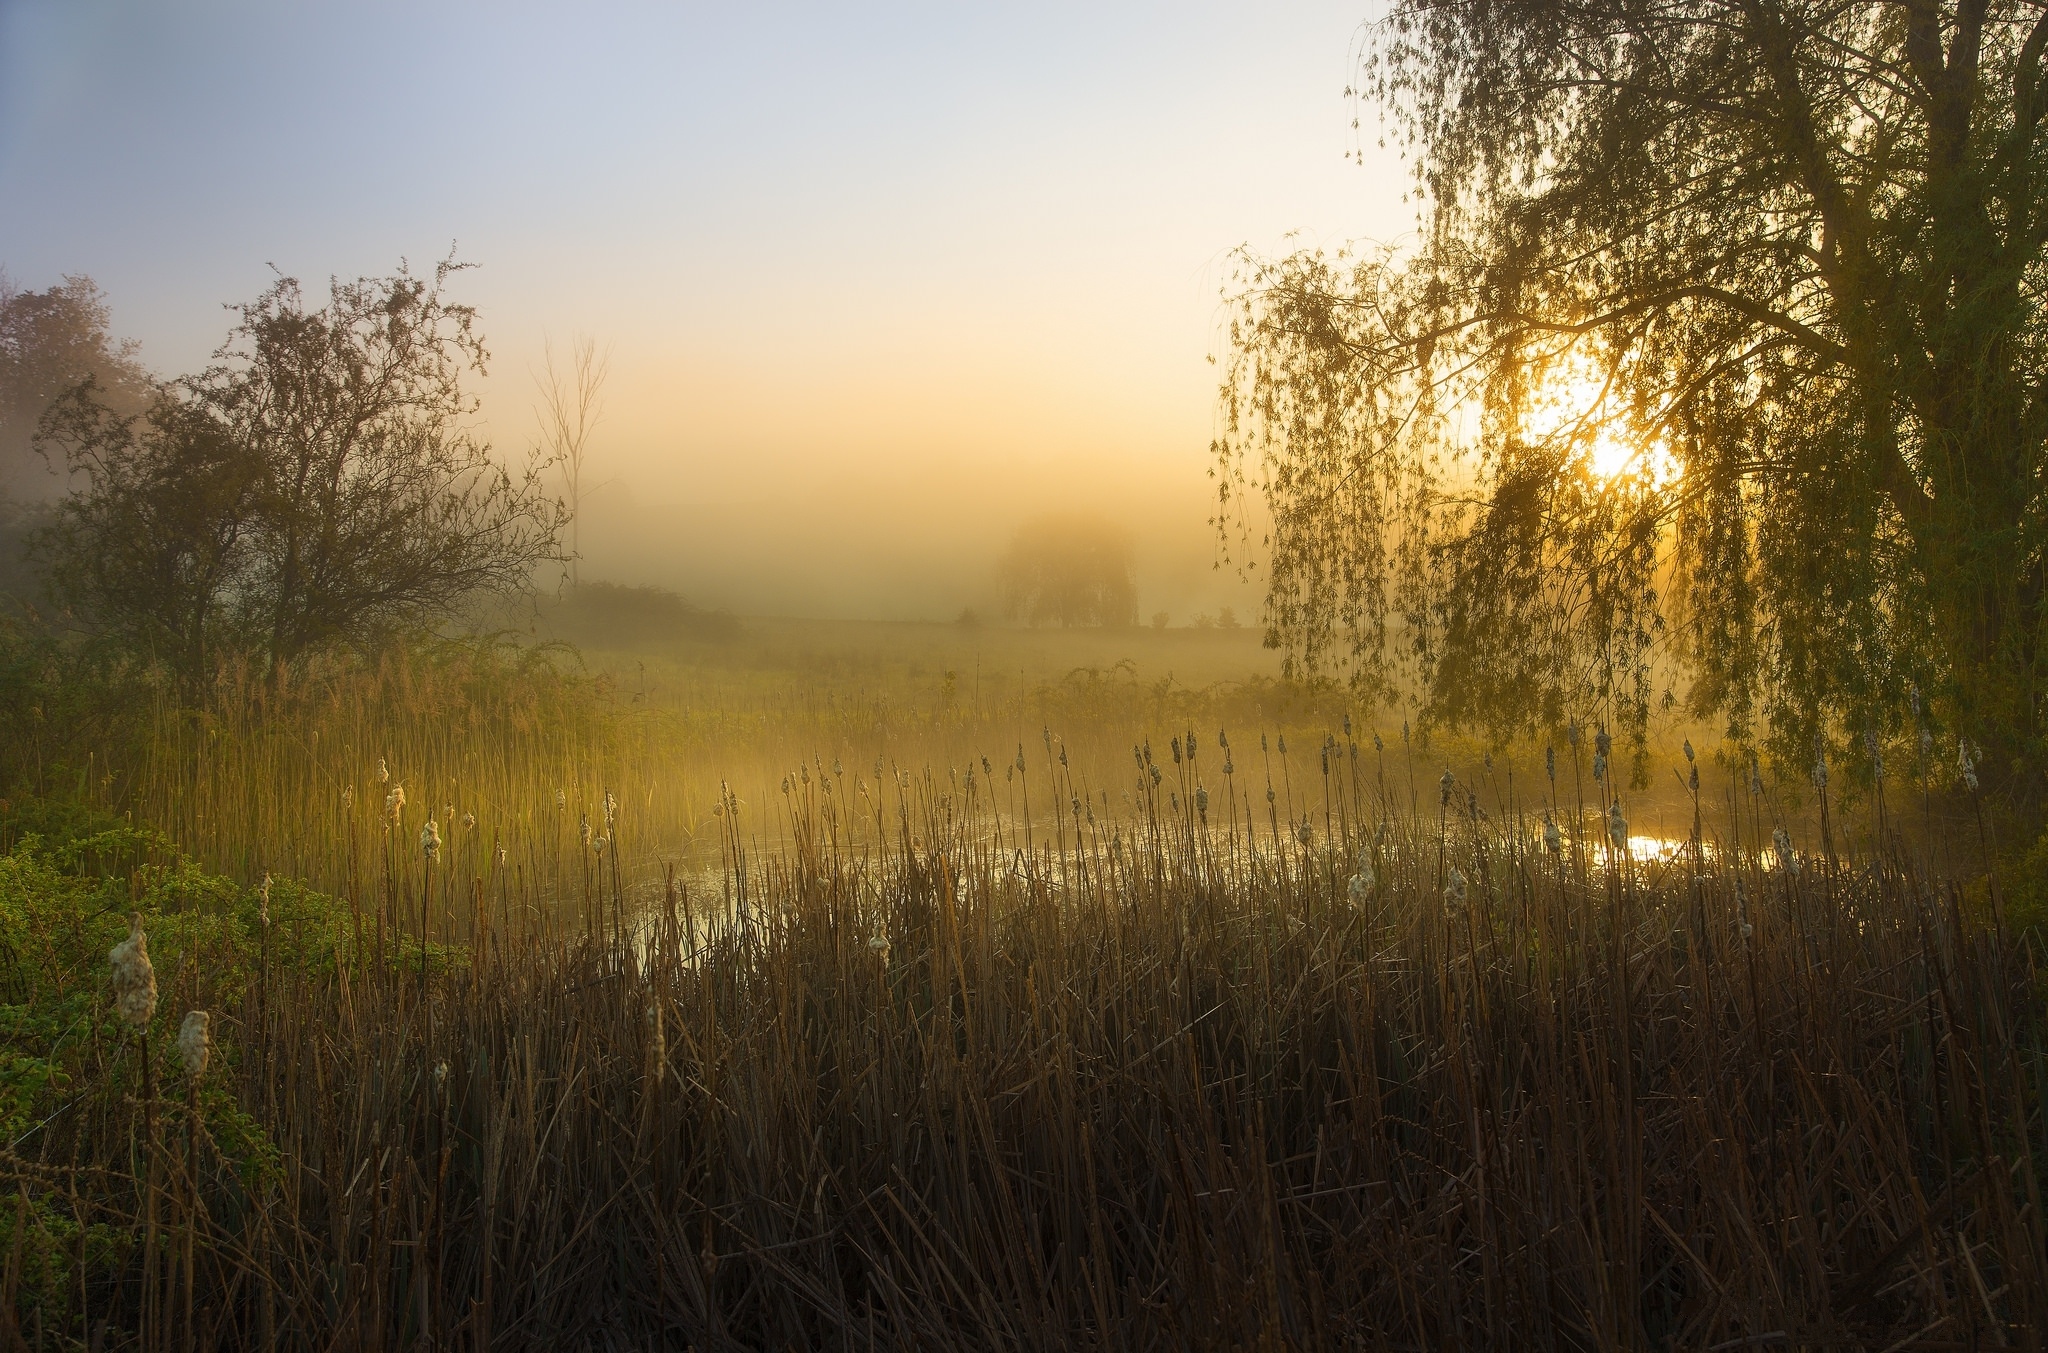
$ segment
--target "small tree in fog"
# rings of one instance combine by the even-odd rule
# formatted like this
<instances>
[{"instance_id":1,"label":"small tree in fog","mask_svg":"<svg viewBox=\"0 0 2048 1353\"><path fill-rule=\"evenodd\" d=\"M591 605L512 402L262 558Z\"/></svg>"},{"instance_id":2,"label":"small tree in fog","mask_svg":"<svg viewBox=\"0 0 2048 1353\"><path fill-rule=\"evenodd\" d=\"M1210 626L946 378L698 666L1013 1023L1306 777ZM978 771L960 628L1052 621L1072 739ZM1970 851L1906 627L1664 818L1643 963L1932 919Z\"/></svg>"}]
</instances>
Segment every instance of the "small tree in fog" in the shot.
<instances>
[{"instance_id":1,"label":"small tree in fog","mask_svg":"<svg viewBox=\"0 0 2048 1353\"><path fill-rule=\"evenodd\" d=\"M1087 626L1129 626L1137 623L1138 608L1129 535L1102 519L1081 517L1044 517L1022 526L997 565L1008 617L1034 625Z\"/></svg>"},{"instance_id":2,"label":"small tree in fog","mask_svg":"<svg viewBox=\"0 0 2048 1353\"><path fill-rule=\"evenodd\" d=\"M571 584L579 584L581 498L585 487L583 474L589 439L602 415L602 389L608 374L609 352L600 353L591 337L579 336L565 357L558 359L552 341L544 346L543 368L537 379L542 397L536 413L542 426L543 444L547 457L561 466L570 535Z\"/></svg>"},{"instance_id":3,"label":"small tree in fog","mask_svg":"<svg viewBox=\"0 0 2048 1353\"><path fill-rule=\"evenodd\" d=\"M524 587L541 564L560 559L564 508L542 488L543 461L513 474L467 428L478 410L462 379L485 368L486 352L471 308L446 302L442 287L457 264L442 262L427 280L402 269L393 277L332 283L327 306L308 310L297 280L285 278L238 311L239 321L207 370L160 388L146 416L123 416L88 385L74 390L44 415L42 440L63 449L88 482L67 498L47 543L59 584L97 626L170 665L190 690L203 689L221 656L242 653L279 672L326 645L368 643L390 632L444 617L480 593Z\"/></svg>"},{"instance_id":4,"label":"small tree in fog","mask_svg":"<svg viewBox=\"0 0 2048 1353\"><path fill-rule=\"evenodd\" d=\"M32 458L32 442L40 420L53 403L84 381L94 381L101 403L125 413L137 413L149 405L150 385L136 358L135 344L112 339L105 297L89 277L73 275L40 292L20 289L0 270L0 491L25 500L52 497L62 490L64 465L36 466Z\"/></svg>"}]
</instances>

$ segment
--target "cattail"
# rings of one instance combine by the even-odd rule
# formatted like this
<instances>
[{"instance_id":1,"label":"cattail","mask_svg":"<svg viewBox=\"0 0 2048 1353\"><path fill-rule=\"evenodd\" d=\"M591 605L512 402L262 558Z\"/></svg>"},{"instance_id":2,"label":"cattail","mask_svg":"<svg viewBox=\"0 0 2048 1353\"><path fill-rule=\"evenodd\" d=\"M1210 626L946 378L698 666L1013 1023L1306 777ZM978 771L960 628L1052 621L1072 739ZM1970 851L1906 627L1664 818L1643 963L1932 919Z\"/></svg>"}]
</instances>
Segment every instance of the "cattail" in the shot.
<instances>
[{"instance_id":1,"label":"cattail","mask_svg":"<svg viewBox=\"0 0 2048 1353\"><path fill-rule=\"evenodd\" d=\"M477 820L473 812L465 812L462 818L462 825L466 833L475 829Z\"/></svg>"},{"instance_id":2,"label":"cattail","mask_svg":"<svg viewBox=\"0 0 2048 1353\"><path fill-rule=\"evenodd\" d=\"M377 777L379 784L387 783L390 777L388 767L384 758L380 757L378 762Z\"/></svg>"},{"instance_id":3,"label":"cattail","mask_svg":"<svg viewBox=\"0 0 2048 1353\"><path fill-rule=\"evenodd\" d=\"M1973 755L1971 746L1967 739L1958 737L1958 751L1960 777L1966 788L1973 793L1979 789L1979 782L1976 770L1976 759Z\"/></svg>"},{"instance_id":4,"label":"cattail","mask_svg":"<svg viewBox=\"0 0 2048 1353\"><path fill-rule=\"evenodd\" d=\"M1761 797L1764 792L1764 785L1761 775L1759 758L1756 753L1752 751L1749 758L1750 780L1750 792L1755 796Z\"/></svg>"},{"instance_id":5,"label":"cattail","mask_svg":"<svg viewBox=\"0 0 2048 1353\"><path fill-rule=\"evenodd\" d=\"M1195 798L1198 813L1205 822L1209 804L1209 795L1205 786L1198 786Z\"/></svg>"},{"instance_id":6,"label":"cattail","mask_svg":"<svg viewBox=\"0 0 2048 1353\"><path fill-rule=\"evenodd\" d=\"M1773 829L1773 851L1778 865L1790 876L1797 876L1800 868L1797 856L1788 833L1781 824Z\"/></svg>"},{"instance_id":7,"label":"cattail","mask_svg":"<svg viewBox=\"0 0 2048 1353\"><path fill-rule=\"evenodd\" d=\"M1305 848L1311 846L1313 842L1313 829L1310 817L1304 816L1296 831L1297 839L1300 845Z\"/></svg>"},{"instance_id":8,"label":"cattail","mask_svg":"<svg viewBox=\"0 0 2048 1353\"><path fill-rule=\"evenodd\" d=\"M1607 729L1603 726L1596 732L1595 739L1596 753L1605 758L1611 755L1612 746L1611 737Z\"/></svg>"},{"instance_id":9,"label":"cattail","mask_svg":"<svg viewBox=\"0 0 2048 1353\"><path fill-rule=\"evenodd\" d=\"M1746 915L1746 891L1741 877L1737 876L1734 881L1737 911L1738 931L1745 940L1753 936L1753 927Z\"/></svg>"},{"instance_id":10,"label":"cattail","mask_svg":"<svg viewBox=\"0 0 2048 1353\"><path fill-rule=\"evenodd\" d=\"M352 784L344 784L341 789L340 794L342 806L346 810L352 807L354 792Z\"/></svg>"},{"instance_id":11,"label":"cattail","mask_svg":"<svg viewBox=\"0 0 2048 1353\"><path fill-rule=\"evenodd\" d=\"M564 808L566 804L566 794L564 789L558 788L555 794L555 799L558 810Z\"/></svg>"},{"instance_id":12,"label":"cattail","mask_svg":"<svg viewBox=\"0 0 2048 1353\"><path fill-rule=\"evenodd\" d=\"M643 1007L643 1016L647 1037L646 1053L647 1079L658 1081L666 1069L666 1050L664 1022L660 1001L650 992Z\"/></svg>"},{"instance_id":13,"label":"cattail","mask_svg":"<svg viewBox=\"0 0 2048 1353\"><path fill-rule=\"evenodd\" d=\"M1379 753L1384 751L1384 745L1383 740L1379 732L1376 729L1373 734L1373 744L1375 752Z\"/></svg>"},{"instance_id":14,"label":"cattail","mask_svg":"<svg viewBox=\"0 0 2048 1353\"><path fill-rule=\"evenodd\" d=\"M1278 753L1284 757L1287 751L1284 733L1277 735L1276 743Z\"/></svg>"},{"instance_id":15,"label":"cattail","mask_svg":"<svg viewBox=\"0 0 2048 1353\"><path fill-rule=\"evenodd\" d=\"M1183 757L1181 740L1177 735L1170 740L1171 753L1174 764L1178 765L1182 763Z\"/></svg>"},{"instance_id":16,"label":"cattail","mask_svg":"<svg viewBox=\"0 0 2048 1353\"><path fill-rule=\"evenodd\" d=\"M1376 877L1372 864L1368 859L1361 857L1348 886L1349 899L1354 906L1363 905L1375 887Z\"/></svg>"},{"instance_id":17,"label":"cattail","mask_svg":"<svg viewBox=\"0 0 2048 1353\"><path fill-rule=\"evenodd\" d=\"M1269 805L1275 803L1277 797L1274 788L1269 784L1266 789L1265 796Z\"/></svg>"},{"instance_id":18,"label":"cattail","mask_svg":"<svg viewBox=\"0 0 2048 1353\"><path fill-rule=\"evenodd\" d=\"M597 836L591 842L591 847L596 854L602 855L610 845L610 839L605 836Z\"/></svg>"},{"instance_id":19,"label":"cattail","mask_svg":"<svg viewBox=\"0 0 2048 1353\"><path fill-rule=\"evenodd\" d=\"M582 814L580 818L580 826L579 830L581 843L587 848L591 845L593 838L593 830L587 814Z\"/></svg>"},{"instance_id":20,"label":"cattail","mask_svg":"<svg viewBox=\"0 0 2048 1353\"><path fill-rule=\"evenodd\" d=\"M401 821L405 798L404 786L401 782L388 791L385 800L385 814L392 825L396 825Z\"/></svg>"},{"instance_id":21,"label":"cattail","mask_svg":"<svg viewBox=\"0 0 2048 1353\"><path fill-rule=\"evenodd\" d=\"M263 875L258 891L258 899L259 903L258 914L259 923L267 928L271 922L269 906L272 878L267 870Z\"/></svg>"},{"instance_id":22,"label":"cattail","mask_svg":"<svg viewBox=\"0 0 2048 1353\"><path fill-rule=\"evenodd\" d=\"M868 945L870 950L886 961L890 950L890 942L885 934L878 933L869 938Z\"/></svg>"},{"instance_id":23,"label":"cattail","mask_svg":"<svg viewBox=\"0 0 2048 1353\"><path fill-rule=\"evenodd\" d=\"M1871 761L1874 777L1882 778L1884 771L1884 763L1881 745L1874 730L1868 728L1865 733L1866 749Z\"/></svg>"},{"instance_id":24,"label":"cattail","mask_svg":"<svg viewBox=\"0 0 2048 1353\"><path fill-rule=\"evenodd\" d=\"M1352 718L1348 711L1343 714L1341 723L1342 731L1345 737L1348 738L1352 735Z\"/></svg>"},{"instance_id":25,"label":"cattail","mask_svg":"<svg viewBox=\"0 0 2048 1353\"><path fill-rule=\"evenodd\" d=\"M508 856L507 848L502 844L497 846L495 853L495 862L498 868L502 869L506 864Z\"/></svg>"},{"instance_id":26,"label":"cattail","mask_svg":"<svg viewBox=\"0 0 2048 1353\"><path fill-rule=\"evenodd\" d=\"M1628 842L1628 823L1623 814L1620 802L1617 797L1611 805L1608 824L1610 841L1617 850L1625 850Z\"/></svg>"},{"instance_id":27,"label":"cattail","mask_svg":"<svg viewBox=\"0 0 2048 1353\"><path fill-rule=\"evenodd\" d=\"M1452 909L1462 908L1467 898L1467 880L1459 868L1452 864L1447 871L1445 883L1445 892L1448 903Z\"/></svg>"},{"instance_id":28,"label":"cattail","mask_svg":"<svg viewBox=\"0 0 2048 1353\"><path fill-rule=\"evenodd\" d=\"M1695 751L1688 737L1684 742L1683 747L1683 754L1688 763L1694 763L1696 759L1695 755Z\"/></svg>"},{"instance_id":29,"label":"cattail","mask_svg":"<svg viewBox=\"0 0 2048 1353\"><path fill-rule=\"evenodd\" d=\"M1543 839L1546 849L1553 855L1561 854L1563 842L1561 831L1550 813L1546 812L1544 819Z\"/></svg>"},{"instance_id":30,"label":"cattail","mask_svg":"<svg viewBox=\"0 0 2048 1353\"><path fill-rule=\"evenodd\" d=\"M1592 774L1597 782L1604 782L1608 764L1608 758L1605 752L1596 751L1592 766Z\"/></svg>"},{"instance_id":31,"label":"cattail","mask_svg":"<svg viewBox=\"0 0 2048 1353\"><path fill-rule=\"evenodd\" d=\"M1156 786L1160 784L1163 777L1160 768L1156 765L1152 765L1147 767L1152 784Z\"/></svg>"},{"instance_id":32,"label":"cattail","mask_svg":"<svg viewBox=\"0 0 2048 1353\"><path fill-rule=\"evenodd\" d=\"M1017 772L1022 773L1026 773L1027 769L1026 759L1023 745L1020 743L1018 747L1015 765Z\"/></svg>"},{"instance_id":33,"label":"cattail","mask_svg":"<svg viewBox=\"0 0 2048 1353\"><path fill-rule=\"evenodd\" d=\"M1455 784L1455 778L1451 770L1447 767L1440 779L1440 807L1448 807Z\"/></svg>"},{"instance_id":34,"label":"cattail","mask_svg":"<svg viewBox=\"0 0 2048 1353\"><path fill-rule=\"evenodd\" d=\"M1580 739L1580 729L1574 717L1568 724L1565 735L1569 746L1576 748Z\"/></svg>"},{"instance_id":35,"label":"cattail","mask_svg":"<svg viewBox=\"0 0 2048 1353\"><path fill-rule=\"evenodd\" d=\"M211 1041L209 1029L210 1019L208 1012L201 1010L192 1010L183 1018L177 1038L177 1047L187 1076L195 1082L203 1077L210 1059Z\"/></svg>"},{"instance_id":36,"label":"cattail","mask_svg":"<svg viewBox=\"0 0 2048 1353\"><path fill-rule=\"evenodd\" d=\"M604 793L603 806L604 820L607 827L611 827L615 822L617 811L617 800L610 790L606 789Z\"/></svg>"},{"instance_id":37,"label":"cattail","mask_svg":"<svg viewBox=\"0 0 2048 1353\"><path fill-rule=\"evenodd\" d=\"M1812 772L1812 780L1817 790L1823 792L1827 789L1829 777L1825 745L1816 738L1816 759Z\"/></svg>"},{"instance_id":38,"label":"cattail","mask_svg":"<svg viewBox=\"0 0 2048 1353\"><path fill-rule=\"evenodd\" d=\"M429 818L424 822L419 835L419 845L425 859L430 863L437 858L441 845L439 829L435 819Z\"/></svg>"},{"instance_id":39,"label":"cattail","mask_svg":"<svg viewBox=\"0 0 2048 1353\"><path fill-rule=\"evenodd\" d=\"M1223 772L1227 777L1234 774L1234 760L1226 747L1226 754L1223 768Z\"/></svg>"},{"instance_id":40,"label":"cattail","mask_svg":"<svg viewBox=\"0 0 2048 1353\"><path fill-rule=\"evenodd\" d=\"M112 948L110 955L116 1012L123 1021L139 1031L146 1028L153 1016L157 998L156 984L140 913L131 913L131 930L127 938Z\"/></svg>"},{"instance_id":41,"label":"cattail","mask_svg":"<svg viewBox=\"0 0 2048 1353\"><path fill-rule=\"evenodd\" d=\"M1699 773L1697 763L1689 764L1688 775L1688 789L1697 796L1700 786Z\"/></svg>"},{"instance_id":42,"label":"cattail","mask_svg":"<svg viewBox=\"0 0 2048 1353\"><path fill-rule=\"evenodd\" d=\"M1554 745L1547 745L1545 751L1545 765L1547 778L1554 784L1556 780L1556 761Z\"/></svg>"}]
</instances>

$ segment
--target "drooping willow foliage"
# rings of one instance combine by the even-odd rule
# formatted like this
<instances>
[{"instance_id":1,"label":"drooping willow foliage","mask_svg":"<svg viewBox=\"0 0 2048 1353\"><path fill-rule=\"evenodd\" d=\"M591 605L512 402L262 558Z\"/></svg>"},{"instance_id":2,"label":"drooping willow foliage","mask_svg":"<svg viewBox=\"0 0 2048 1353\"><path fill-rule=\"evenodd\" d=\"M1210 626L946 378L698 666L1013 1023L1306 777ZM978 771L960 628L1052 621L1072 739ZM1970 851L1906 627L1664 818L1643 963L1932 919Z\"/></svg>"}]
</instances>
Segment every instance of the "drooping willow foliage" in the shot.
<instances>
[{"instance_id":1,"label":"drooping willow foliage","mask_svg":"<svg viewBox=\"0 0 2048 1353\"><path fill-rule=\"evenodd\" d=\"M1868 769L1890 739L1952 766L1959 736L1988 751L1986 770L2033 794L2043 759L2044 437L2048 430L2040 286L2048 224L2041 125L2047 17L2038 6L1821 0L1402 0L1373 28L1358 91L1410 154L1421 229L1404 246L1238 258L1216 455L1225 543L1269 560L1268 626L1298 671L1344 675L1368 695L1420 688L1436 715L1508 732L1592 716L1638 732L1666 692L1805 765L1822 738Z\"/></svg>"}]
</instances>

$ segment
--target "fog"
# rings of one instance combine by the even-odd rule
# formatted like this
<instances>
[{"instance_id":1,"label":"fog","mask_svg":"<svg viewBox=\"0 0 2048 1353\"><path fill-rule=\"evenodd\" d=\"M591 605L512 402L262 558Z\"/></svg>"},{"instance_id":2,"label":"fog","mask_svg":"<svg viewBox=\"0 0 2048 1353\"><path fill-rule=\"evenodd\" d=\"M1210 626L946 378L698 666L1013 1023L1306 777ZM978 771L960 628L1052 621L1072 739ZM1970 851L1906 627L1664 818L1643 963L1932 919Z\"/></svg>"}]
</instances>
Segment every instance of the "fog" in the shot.
<instances>
[{"instance_id":1,"label":"fog","mask_svg":"<svg viewBox=\"0 0 2048 1353\"><path fill-rule=\"evenodd\" d=\"M539 9L175 6L137 16L110 6L27 3L0 8L0 264L27 289L86 273L105 289L114 329L159 376L197 369L227 329L222 304L253 298L281 271L308 282L429 265L451 249L473 265L450 289L477 309L493 353L478 420L500 456L516 463L536 442L534 373L545 345L588 335L611 353L601 423L590 445L580 537L582 577L661 584L705 605L749 614L938 619L999 609L990 569L1018 525L1038 513L1084 511L1113 518L1133 539L1141 614L1257 613L1258 588L1210 566L1218 296L1232 247L1396 234L1412 220L1397 167L1343 96L1364 5L1336 0L1267 13L1233 5L1042 6L968 12L947 6Z\"/></svg>"}]
</instances>

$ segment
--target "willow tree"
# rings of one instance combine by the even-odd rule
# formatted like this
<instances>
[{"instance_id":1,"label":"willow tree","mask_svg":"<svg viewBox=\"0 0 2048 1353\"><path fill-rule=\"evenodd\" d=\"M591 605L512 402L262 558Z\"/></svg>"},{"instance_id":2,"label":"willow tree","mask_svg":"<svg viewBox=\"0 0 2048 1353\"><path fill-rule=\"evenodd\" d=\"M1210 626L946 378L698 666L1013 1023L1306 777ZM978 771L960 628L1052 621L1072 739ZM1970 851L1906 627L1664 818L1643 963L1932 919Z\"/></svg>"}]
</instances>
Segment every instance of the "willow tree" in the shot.
<instances>
[{"instance_id":1,"label":"willow tree","mask_svg":"<svg viewBox=\"0 0 2048 1353\"><path fill-rule=\"evenodd\" d=\"M1397 0L1368 45L1359 89L1411 164L1419 230L1402 248L1241 260L1218 446L1226 532L1239 541L1259 490L1271 510L1268 626L1297 670L1338 672L1380 695L1414 679L1440 715L1515 729L1591 714L1637 728L1669 686L1732 729L1804 759L1822 737L1865 762L1894 738L1919 757L1925 728L1949 766L1963 738L1986 750L1983 770L2037 795L2044 758L2044 435L2048 422L2048 333L2040 305L2048 209L2042 126L2048 10L2036 4L1934 0Z\"/></svg>"}]
</instances>

